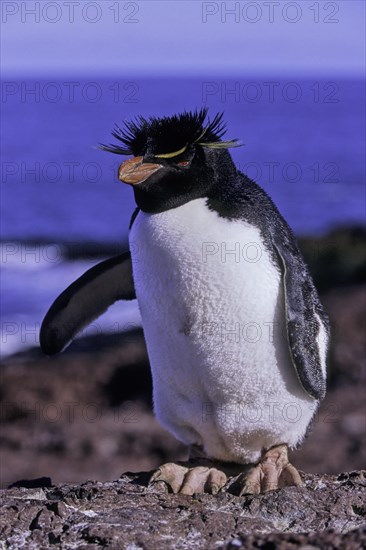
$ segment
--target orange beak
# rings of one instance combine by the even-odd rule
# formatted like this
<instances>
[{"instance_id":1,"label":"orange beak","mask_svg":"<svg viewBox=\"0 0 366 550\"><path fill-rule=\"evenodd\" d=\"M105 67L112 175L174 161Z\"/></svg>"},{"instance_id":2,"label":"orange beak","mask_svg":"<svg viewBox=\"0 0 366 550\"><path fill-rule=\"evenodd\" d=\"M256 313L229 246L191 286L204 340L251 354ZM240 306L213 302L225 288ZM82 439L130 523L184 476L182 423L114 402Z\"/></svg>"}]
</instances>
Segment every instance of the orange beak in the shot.
<instances>
[{"instance_id":1,"label":"orange beak","mask_svg":"<svg viewBox=\"0 0 366 550\"><path fill-rule=\"evenodd\" d=\"M119 180L125 183L134 185L139 184L143 182L162 167L163 166L159 164L147 163L143 163L143 157L135 157L135 158L127 160L121 164L119 168L118 175Z\"/></svg>"}]
</instances>

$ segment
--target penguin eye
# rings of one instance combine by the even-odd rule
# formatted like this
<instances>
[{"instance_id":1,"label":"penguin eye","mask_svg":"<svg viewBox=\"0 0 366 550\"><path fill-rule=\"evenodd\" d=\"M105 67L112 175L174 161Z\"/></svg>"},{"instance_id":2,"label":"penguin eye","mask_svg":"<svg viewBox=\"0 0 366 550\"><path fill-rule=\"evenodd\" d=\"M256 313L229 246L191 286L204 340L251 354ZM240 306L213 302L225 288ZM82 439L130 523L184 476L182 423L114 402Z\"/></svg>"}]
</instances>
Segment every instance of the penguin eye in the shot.
<instances>
[{"instance_id":1,"label":"penguin eye","mask_svg":"<svg viewBox=\"0 0 366 550\"><path fill-rule=\"evenodd\" d=\"M179 166L186 166L190 164L190 162L188 161L181 161L176 164Z\"/></svg>"}]
</instances>

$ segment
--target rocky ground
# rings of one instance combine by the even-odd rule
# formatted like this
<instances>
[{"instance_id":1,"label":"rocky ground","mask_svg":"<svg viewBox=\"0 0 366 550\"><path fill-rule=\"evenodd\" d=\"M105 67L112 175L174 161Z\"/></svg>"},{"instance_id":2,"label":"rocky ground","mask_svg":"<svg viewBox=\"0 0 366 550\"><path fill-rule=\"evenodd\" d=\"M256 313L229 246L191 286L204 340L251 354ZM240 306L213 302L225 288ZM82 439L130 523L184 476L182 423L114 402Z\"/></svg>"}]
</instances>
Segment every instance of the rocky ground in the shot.
<instances>
[{"instance_id":1,"label":"rocky ground","mask_svg":"<svg viewBox=\"0 0 366 550\"><path fill-rule=\"evenodd\" d=\"M354 472L335 476L307 475L305 488L287 488L260 496L237 497L225 492L215 496L200 494L192 497L168 494L146 487L147 475L125 475L113 482L89 482L78 485L65 484L54 487L46 480L40 480L40 487L26 488L19 487L9 489L4 499L0 523L2 538L8 548L25 548L32 550L55 547L66 549L101 548L139 550L155 550L159 548L179 550L212 548L219 549L228 548L297 549L309 550L334 548L346 550L359 550L366 541L366 527L364 522L366 511L365 498L366 472Z\"/></svg>"},{"instance_id":2,"label":"rocky ground","mask_svg":"<svg viewBox=\"0 0 366 550\"><path fill-rule=\"evenodd\" d=\"M64 548L173 548L237 548L242 544L247 548L361 548L366 542L366 532L360 528L365 522L365 476L359 472L366 464L365 422L366 418L364 361L366 345L365 317L366 289L360 282L364 273L359 232L323 241L302 243L319 288L332 325L332 344L330 356L328 394L319 411L311 433L300 450L293 453L291 459L295 465L309 474L305 489L289 488L259 497L238 497L225 493L214 497L201 495L194 497L155 493L144 486L147 476L119 476L126 471L139 472L151 470L166 461L186 459L186 449L156 423L151 410L151 378L142 333L138 332L78 340L63 354L52 359L43 357L37 349L7 359L0 367L1 438L0 477L2 491L1 538L9 548L45 548L54 545ZM336 241L342 243L344 254L335 247ZM327 265L332 273L331 279L326 277ZM18 486L5 489L16 482Z\"/></svg>"}]
</instances>

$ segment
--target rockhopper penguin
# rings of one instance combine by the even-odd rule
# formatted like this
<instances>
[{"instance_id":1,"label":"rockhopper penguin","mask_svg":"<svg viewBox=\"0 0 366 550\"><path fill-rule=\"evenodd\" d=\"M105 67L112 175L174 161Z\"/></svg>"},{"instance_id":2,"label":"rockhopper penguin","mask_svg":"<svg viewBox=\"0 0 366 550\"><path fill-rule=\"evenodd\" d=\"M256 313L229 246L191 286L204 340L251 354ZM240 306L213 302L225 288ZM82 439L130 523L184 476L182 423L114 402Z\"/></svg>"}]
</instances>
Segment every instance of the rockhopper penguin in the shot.
<instances>
[{"instance_id":1,"label":"rockhopper penguin","mask_svg":"<svg viewBox=\"0 0 366 550\"><path fill-rule=\"evenodd\" d=\"M162 118L138 118L113 131L118 145L101 146L105 151L134 157L121 163L118 179L132 186L137 206L131 221L129 238L131 251L101 263L89 270L58 297L43 320L40 337L42 349L49 355L60 351L79 330L103 312L116 300L128 300L137 297L152 371L154 412L161 425L192 449L191 460L185 463L161 465L150 482L163 481L175 492L190 494L197 492L216 492L231 485L238 494L265 492L286 485L301 485L301 476L288 460L287 450L300 444L325 392L326 364L329 325L312 280L291 230L267 195L258 185L236 169L227 149L238 145L237 140L222 141L225 130L221 113L208 121L206 109ZM234 478L226 478L237 464L241 474Z\"/></svg>"}]
</instances>

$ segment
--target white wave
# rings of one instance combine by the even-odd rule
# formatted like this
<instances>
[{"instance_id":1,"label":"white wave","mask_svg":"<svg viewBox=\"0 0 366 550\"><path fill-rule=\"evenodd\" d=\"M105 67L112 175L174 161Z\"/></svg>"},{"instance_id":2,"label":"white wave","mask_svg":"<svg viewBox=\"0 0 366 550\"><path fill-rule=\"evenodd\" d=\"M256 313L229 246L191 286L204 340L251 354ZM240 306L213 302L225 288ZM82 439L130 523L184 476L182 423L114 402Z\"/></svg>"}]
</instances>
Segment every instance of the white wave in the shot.
<instances>
[{"instance_id":1,"label":"white wave","mask_svg":"<svg viewBox=\"0 0 366 550\"><path fill-rule=\"evenodd\" d=\"M64 261L62 257L56 262L51 263L38 255L29 256L25 262L24 250L13 250L13 254L9 254L10 246L6 250L7 256L2 256L1 299L0 357L5 357L22 350L39 345L39 331L43 317L52 303L63 290L90 267L100 261L79 260L74 262ZM78 337L107 333L117 333L141 326L141 320L136 300L129 302L118 302L110 307L107 312L82 331Z\"/></svg>"}]
</instances>

